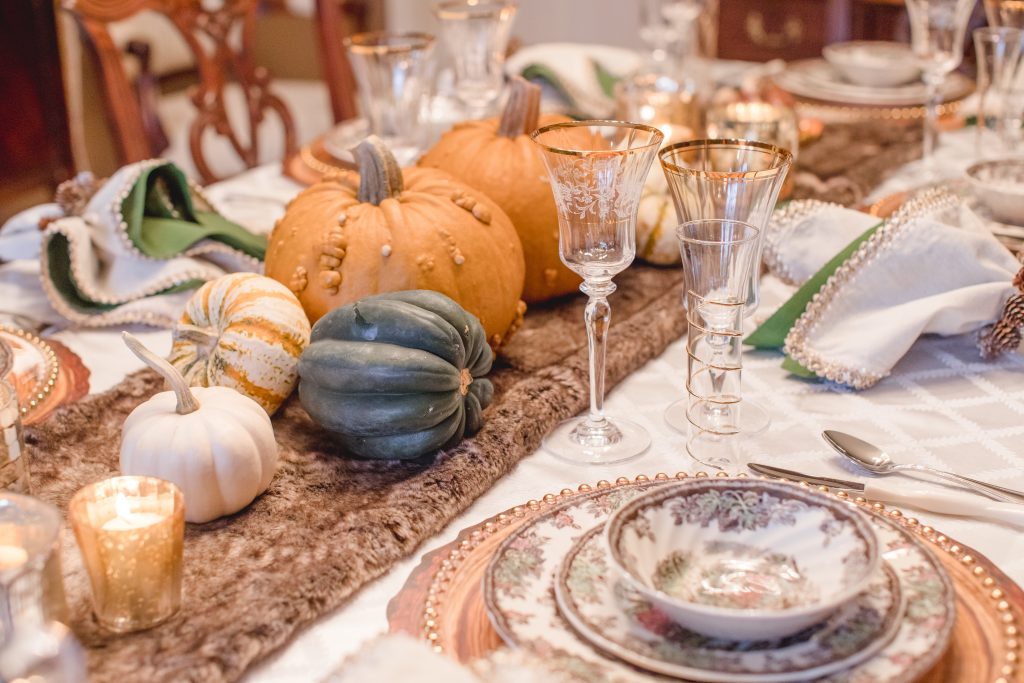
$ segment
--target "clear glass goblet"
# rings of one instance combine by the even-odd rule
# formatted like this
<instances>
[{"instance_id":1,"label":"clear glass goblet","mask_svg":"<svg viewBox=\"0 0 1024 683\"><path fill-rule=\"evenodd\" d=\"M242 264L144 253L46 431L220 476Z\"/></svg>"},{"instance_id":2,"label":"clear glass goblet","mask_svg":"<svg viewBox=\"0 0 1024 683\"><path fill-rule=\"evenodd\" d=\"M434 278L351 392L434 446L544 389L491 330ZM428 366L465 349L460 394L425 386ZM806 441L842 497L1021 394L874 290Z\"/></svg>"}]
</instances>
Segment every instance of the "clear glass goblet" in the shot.
<instances>
[{"instance_id":1,"label":"clear glass goblet","mask_svg":"<svg viewBox=\"0 0 1024 683\"><path fill-rule=\"evenodd\" d=\"M922 69L922 79L927 89L926 114L922 156L926 171L934 175L934 151L938 143L939 130L938 121L941 102L941 86L945 79L962 61L967 26L976 0L905 0L910 22L912 47Z\"/></svg>"},{"instance_id":2,"label":"clear glass goblet","mask_svg":"<svg viewBox=\"0 0 1024 683\"><path fill-rule=\"evenodd\" d=\"M356 34L345 39L345 44L358 86L362 116L368 121L368 132L383 139L401 165L407 164L417 157L424 144L423 133L426 127L420 124L432 91L434 37L423 33L402 33L370 32Z\"/></svg>"},{"instance_id":3,"label":"clear glass goblet","mask_svg":"<svg viewBox=\"0 0 1024 683\"><path fill-rule=\"evenodd\" d=\"M656 70L681 75L678 71L682 68L688 58L695 53L697 44L696 35L697 21L707 4L707 0L639 0L640 39L649 47L651 64Z\"/></svg>"},{"instance_id":4,"label":"clear glass goblet","mask_svg":"<svg viewBox=\"0 0 1024 683\"><path fill-rule=\"evenodd\" d=\"M680 223L705 219L719 219L749 223L759 231L756 247L755 263L760 264L764 230L775 206L792 163L792 154L780 146L749 140L712 139L684 142L664 147L659 155ZM764 408L749 400L745 405L739 427L744 434L763 432L770 424L770 416ZM759 303L759 266L749 270L743 310L745 316L752 315ZM665 413L666 422L677 431L688 433L687 402L682 400L669 406Z\"/></svg>"},{"instance_id":5,"label":"clear glass goblet","mask_svg":"<svg viewBox=\"0 0 1024 683\"><path fill-rule=\"evenodd\" d=\"M749 283L757 256L760 230L748 223L721 219L703 219L683 223L676 229L685 276L688 332L687 337L687 399L684 413L687 425L687 452L702 465L735 472L738 464L738 444L742 436L742 324Z\"/></svg>"},{"instance_id":6,"label":"clear glass goblet","mask_svg":"<svg viewBox=\"0 0 1024 683\"><path fill-rule=\"evenodd\" d=\"M505 59L511 28L517 9L515 2L503 1L456 0L435 6L435 14L440 24L442 38L454 61L456 94L466 107L470 118L484 118L490 114L502 91Z\"/></svg>"},{"instance_id":7,"label":"clear glass goblet","mask_svg":"<svg viewBox=\"0 0 1024 683\"><path fill-rule=\"evenodd\" d=\"M979 158L1003 156L1014 149L1020 137L1014 129L1019 129L1019 113L1013 112L1011 95L1018 68L1024 32L1017 28L988 26L975 29L973 35L978 70L977 77L978 109L976 131L976 153Z\"/></svg>"},{"instance_id":8,"label":"clear glass goblet","mask_svg":"<svg viewBox=\"0 0 1024 683\"><path fill-rule=\"evenodd\" d=\"M560 257L564 264L585 279L580 288L589 298L585 311L589 353L590 409L586 416L567 421L548 434L543 444L546 449L561 458L577 463L610 464L638 456L650 446L650 437L643 427L625 419L605 416L603 408L607 335L610 323L609 295L617 289L611 279L630 265L635 256L637 211L642 188L663 139L662 131L648 125L609 121L581 121L549 125L534 131L531 137L540 147L548 172L558 212Z\"/></svg>"}]
</instances>

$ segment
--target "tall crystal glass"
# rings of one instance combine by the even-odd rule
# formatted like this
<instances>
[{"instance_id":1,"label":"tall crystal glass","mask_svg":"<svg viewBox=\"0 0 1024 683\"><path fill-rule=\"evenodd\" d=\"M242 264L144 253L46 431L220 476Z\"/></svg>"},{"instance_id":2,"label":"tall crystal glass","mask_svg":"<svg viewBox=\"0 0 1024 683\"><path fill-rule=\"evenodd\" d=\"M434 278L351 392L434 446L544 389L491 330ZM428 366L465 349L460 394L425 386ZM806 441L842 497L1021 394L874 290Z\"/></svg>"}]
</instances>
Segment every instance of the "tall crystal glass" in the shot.
<instances>
[{"instance_id":1,"label":"tall crystal glass","mask_svg":"<svg viewBox=\"0 0 1024 683\"><path fill-rule=\"evenodd\" d=\"M923 151L923 158L926 169L934 172L934 151L938 143L939 130L938 121L941 98L940 87L948 74L954 70L962 61L966 31L975 0L905 0L910 22L912 47L922 69L922 79L927 89L927 97Z\"/></svg>"},{"instance_id":2,"label":"tall crystal glass","mask_svg":"<svg viewBox=\"0 0 1024 683\"><path fill-rule=\"evenodd\" d=\"M748 223L722 219L702 219L683 223L676 229L685 274L688 333L687 338L687 395L685 417L687 424L687 451L694 459L707 466L734 472L738 463L738 442L742 435L742 323L749 282L757 258L760 230Z\"/></svg>"},{"instance_id":3,"label":"tall crystal glass","mask_svg":"<svg viewBox=\"0 0 1024 683\"><path fill-rule=\"evenodd\" d=\"M978 70L977 75L978 109L976 131L976 152L979 157L1003 156L1014 149L1019 139L1020 113L1014 111L1013 83L1017 73L1024 33L1019 29L1007 27L989 26L975 29L973 35Z\"/></svg>"},{"instance_id":4,"label":"tall crystal glass","mask_svg":"<svg viewBox=\"0 0 1024 683\"><path fill-rule=\"evenodd\" d=\"M607 417L603 409L607 334L610 323L609 295L617 289L611 279L630 265L635 256L637 210L643 185L663 139L662 131L648 125L609 121L581 121L549 125L534 131L532 137L542 150L558 212L560 259L585 280L580 288L589 298L585 311L589 353L590 409L586 416L564 422L545 438L544 447L558 457L578 463L605 464L622 461L642 454L650 446L650 437L643 427L625 419Z\"/></svg>"},{"instance_id":5,"label":"tall crystal glass","mask_svg":"<svg viewBox=\"0 0 1024 683\"><path fill-rule=\"evenodd\" d=\"M409 163L419 154L425 142L423 136L426 126L420 124L432 90L434 37L423 33L402 33L370 32L356 34L345 39L346 48L357 81L362 115L368 122L368 132L383 139L401 164Z\"/></svg>"},{"instance_id":6,"label":"tall crystal glass","mask_svg":"<svg viewBox=\"0 0 1024 683\"><path fill-rule=\"evenodd\" d=\"M436 5L435 14L440 24L442 38L454 60L456 94L466 107L470 118L482 118L489 115L497 102L502 90L504 64L511 28L517 9L515 2L505 1L454 0Z\"/></svg>"},{"instance_id":7,"label":"tall crystal glass","mask_svg":"<svg viewBox=\"0 0 1024 683\"><path fill-rule=\"evenodd\" d=\"M988 24L993 27L1008 27L1024 29L1024 0L982 0Z\"/></svg>"},{"instance_id":8,"label":"tall crystal glass","mask_svg":"<svg viewBox=\"0 0 1024 683\"><path fill-rule=\"evenodd\" d=\"M710 139L678 143L662 149L659 156L680 223L708 219L722 219L747 223L760 230L756 248L755 264L760 263L764 231L792 163L792 154L787 150L772 144L746 140ZM757 433L769 427L770 419L766 409L749 400L745 405L740 428L743 433ZM743 313L747 316L753 314L759 303L759 266L749 271ZM665 415L668 425L686 434L690 426L686 416L686 400L669 405Z\"/></svg>"},{"instance_id":9,"label":"tall crystal glass","mask_svg":"<svg viewBox=\"0 0 1024 683\"><path fill-rule=\"evenodd\" d=\"M679 69L688 57L692 56L696 50L696 31L697 21L707 4L707 0L639 0L640 37L650 50L650 61L657 70L670 73ZM677 76L682 74L672 73Z\"/></svg>"}]
</instances>

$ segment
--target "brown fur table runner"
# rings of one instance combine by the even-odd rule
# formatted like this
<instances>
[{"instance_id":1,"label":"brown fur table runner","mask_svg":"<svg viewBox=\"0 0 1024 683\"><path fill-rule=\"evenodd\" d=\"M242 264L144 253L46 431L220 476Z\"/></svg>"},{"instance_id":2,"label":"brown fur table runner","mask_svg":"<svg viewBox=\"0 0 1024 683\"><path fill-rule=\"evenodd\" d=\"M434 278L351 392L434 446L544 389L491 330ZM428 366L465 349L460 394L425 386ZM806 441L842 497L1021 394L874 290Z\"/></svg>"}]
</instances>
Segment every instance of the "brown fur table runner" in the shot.
<instances>
[{"instance_id":1,"label":"brown fur table runner","mask_svg":"<svg viewBox=\"0 0 1024 683\"><path fill-rule=\"evenodd\" d=\"M187 525L183 606L171 620L149 631L119 637L100 630L90 612L87 581L70 531L65 537L65 579L74 630L87 648L92 682L237 680L249 665L285 643L298 628L343 604L361 585L382 574L442 528L538 446L543 435L557 423L584 409L588 400L587 353L583 323L583 297L576 296L534 309L497 362L492 375L497 394L480 433L429 463L384 463L342 459L330 436L312 423L294 397L274 420L282 463L269 490L242 513L201 526ZM152 372L134 373L111 391L66 408L28 432L37 495L65 509L71 496L85 484L117 474L120 427L130 410L163 386ZM656 355L684 332L679 270L634 266L617 278L621 289L611 298L613 319L608 350L609 388Z\"/></svg>"}]
</instances>

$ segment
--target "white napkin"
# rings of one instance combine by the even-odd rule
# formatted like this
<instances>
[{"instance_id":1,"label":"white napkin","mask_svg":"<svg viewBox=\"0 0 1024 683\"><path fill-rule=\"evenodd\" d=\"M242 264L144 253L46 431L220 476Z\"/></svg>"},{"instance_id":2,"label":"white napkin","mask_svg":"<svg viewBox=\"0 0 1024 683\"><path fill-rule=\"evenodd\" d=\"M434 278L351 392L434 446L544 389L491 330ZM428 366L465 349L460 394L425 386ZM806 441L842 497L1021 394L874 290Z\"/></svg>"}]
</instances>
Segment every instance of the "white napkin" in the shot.
<instances>
[{"instance_id":1,"label":"white napkin","mask_svg":"<svg viewBox=\"0 0 1024 683\"><path fill-rule=\"evenodd\" d=\"M860 389L869 387L886 376L921 334L955 335L973 331L998 318L1005 300L1014 292L1011 281L1021 264L993 237L982 222L947 191L939 189L921 193L896 212L829 277L785 336L784 350L790 359L819 376ZM768 235L790 235L786 244L773 237L779 268L799 281L831 258L856 228L873 223L849 210L820 204L809 209L798 227L773 224ZM795 215L803 211L798 201L788 211ZM827 248L812 244L818 241L828 244Z\"/></svg>"}]
</instances>

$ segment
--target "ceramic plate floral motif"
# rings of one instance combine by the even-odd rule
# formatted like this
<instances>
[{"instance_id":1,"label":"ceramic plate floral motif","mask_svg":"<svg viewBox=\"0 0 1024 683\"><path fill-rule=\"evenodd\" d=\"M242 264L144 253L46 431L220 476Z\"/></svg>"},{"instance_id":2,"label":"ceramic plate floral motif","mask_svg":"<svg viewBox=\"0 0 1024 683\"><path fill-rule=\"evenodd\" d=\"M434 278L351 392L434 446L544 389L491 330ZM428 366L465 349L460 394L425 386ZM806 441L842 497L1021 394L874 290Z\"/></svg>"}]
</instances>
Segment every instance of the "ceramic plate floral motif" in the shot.
<instances>
[{"instance_id":1,"label":"ceramic plate floral motif","mask_svg":"<svg viewBox=\"0 0 1024 683\"><path fill-rule=\"evenodd\" d=\"M654 680L676 680L642 672L616 659L601 654L576 634L557 610L553 589L556 572L573 545L589 530L605 521L610 513L645 489L632 486L594 492L574 499L530 521L507 538L491 560L484 577L484 597L490 619L499 635L510 645L523 648L548 661L548 665L578 680L611 683L630 683ZM824 679L831 682L902 683L912 681L930 668L946 649L955 619L954 592L947 576L932 554L905 530L881 517L870 516L877 533L883 558L897 575L907 605L896 636L870 660ZM723 680L701 676L706 681Z\"/></svg>"},{"instance_id":2,"label":"ceramic plate floral motif","mask_svg":"<svg viewBox=\"0 0 1024 683\"><path fill-rule=\"evenodd\" d=\"M738 643L707 638L682 628L617 577L617 571L611 566L600 526L587 533L569 552L558 575L555 590L559 609L574 628L598 648L648 670L683 678L729 681L791 681L796 676L810 678L829 674L866 659L891 640L899 624L903 606L899 582L893 570L886 565L877 573L866 591L819 626L772 643Z\"/></svg>"}]
</instances>

